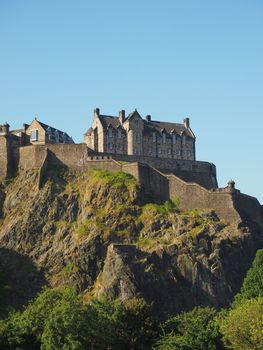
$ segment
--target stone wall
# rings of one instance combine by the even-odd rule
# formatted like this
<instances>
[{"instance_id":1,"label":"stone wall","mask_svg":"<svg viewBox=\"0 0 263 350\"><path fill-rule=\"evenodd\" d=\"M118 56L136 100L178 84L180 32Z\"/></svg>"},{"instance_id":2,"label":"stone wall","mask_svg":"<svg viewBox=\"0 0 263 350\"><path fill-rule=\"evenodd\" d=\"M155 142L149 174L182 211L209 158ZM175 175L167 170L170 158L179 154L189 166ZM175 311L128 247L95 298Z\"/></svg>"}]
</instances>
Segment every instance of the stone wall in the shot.
<instances>
[{"instance_id":1,"label":"stone wall","mask_svg":"<svg viewBox=\"0 0 263 350\"><path fill-rule=\"evenodd\" d=\"M86 170L94 168L115 171L123 171L132 174L140 183L143 189L144 195L151 199L162 201L166 200L172 197L178 197L180 201L180 205L181 209L214 209L221 218L228 222L240 222L241 220L249 220L261 222L262 218L262 208L258 201L254 198L241 193L237 190L231 188L217 189L219 188L208 189L203 187L196 183L184 181L179 177L174 174L179 169L186 174L191 174L191 168L193 173L202 178L208 177L215 174L215 169L214 165L207 162L187 161L177 161L174 166L174 161L145 157L130 156L130 157L93 154L89 152L88 148L85 144L49 145L43 145L22 147L18 148L19 151L17 156L8 154L8 147L6 147L9 138L0 136L0 176L5 177L8 173L8 159L18 162L18 166L20 171L36 168L40 169L40 187L47 167L62 166L72 169ZM166 167L166 172L162 172L158 168ZM207 182L212 184L212 180L207 179ZM144 161L141 164L137 159ZM189 175L188 180L192 177Z\"/></svg>"},{"instance_id":2,"label":"stone wall","mask_svg":"<svg viewBox=\"0 0 263 350\"><path fill-rule=\"evenodd\" d=\"M172 173L181 178L187 182L195 182L208 189L214 188L218 187L216 175L216 168L214 164L207 162L191 160L181 160L158 158L152 157L138 156L116 155L112 155L113 159L123 162L138 162L142 163L147 164L159 170L163 173L169 174Z\"/></svg>"},{"instance_id":3,"label":"stone wall","mask_svg":"<svg viewBox=\"0 0 263 350\"><path fill-rule=\"evenodd\" d=\"M8 163L7 144L7 136L0 136L0 181L2 181L7 177L8 171Z\"/></svg>"}]
</instances>

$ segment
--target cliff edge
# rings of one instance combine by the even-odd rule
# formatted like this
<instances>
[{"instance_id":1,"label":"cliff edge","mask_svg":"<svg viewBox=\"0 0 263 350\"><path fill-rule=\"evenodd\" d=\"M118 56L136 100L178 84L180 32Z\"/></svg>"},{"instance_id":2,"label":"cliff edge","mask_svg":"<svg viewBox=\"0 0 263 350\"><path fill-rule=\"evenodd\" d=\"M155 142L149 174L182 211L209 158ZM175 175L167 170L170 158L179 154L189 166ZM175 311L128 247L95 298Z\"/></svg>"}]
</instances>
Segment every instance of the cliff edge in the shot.
<instances>
[{"instance_id":1,"label":"cliff edge","mask_svg":"<svg viewBox=\"0 0 263 350\"><path fill-rule=\"evenodd\" d=\"M16 308L22 308L45 284L53 287L70 285L76 287L86 300L95 297L119 298L123 300L139 296L152 303L157 313L163 315L189 309L196 305L212 305L218 308L228 305L240 287L244 277L254 258L256 250L263 247L263 229L259 222L245 221L238 224L223 222L213 210L181 210L177 197L160 204L147 202L138 183L131 174L94 169L86 172L68 171L54 167L48 170L39 189L39 173L36 169L23 172L0 188L0 278L5 288L2 294L6 303Z\"/></svg>"}]
</instances>

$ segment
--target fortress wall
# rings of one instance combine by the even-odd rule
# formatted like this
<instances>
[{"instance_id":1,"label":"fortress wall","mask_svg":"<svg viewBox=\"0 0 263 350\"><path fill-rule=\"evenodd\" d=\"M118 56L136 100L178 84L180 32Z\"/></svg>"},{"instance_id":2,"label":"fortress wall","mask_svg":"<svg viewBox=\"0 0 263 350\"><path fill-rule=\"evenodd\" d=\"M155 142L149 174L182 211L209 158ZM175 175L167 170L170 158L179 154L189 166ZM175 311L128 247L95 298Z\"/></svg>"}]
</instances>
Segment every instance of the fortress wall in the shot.
<instances>
[{"instance_id":1,"label":"fortress wall","mask_svg":"<svg viewBox=\"0 0 263 350\"><path fill-rule=\"evenodd\" d=\"M208 162L188 160L170 159L141 156L129 155L131 156L123 155L111 154L112 158L118 161L131 162L136 162L148 164L166 174L173 173L187 182L194 182L198 183L202 186L209 189L218 187L216 176L216 168L214 164Z\"/></svg>"},{"instance_id":2,"label":"fortress wall","mask_svg":"<svg viewBox=\"0 0 263 350\"><path fill-rule=\"evenodd\" d=\"M47 150L47 147L43 146L26 146L24 147L20 147L19 150L19 169L22 170L27 170L37 168L41 168L42 165L45 159Z\"/></svg>"},{"instance_id":3,"label":"fortress wall","mask_svg":"<svg viewBox=\"0 0 263 350\"><path fill-rule=\"evenodd\" d=\"M87 148L85 144L53 144L55 145L50 145L44 146L48 148L49 152L49 164L52 165L63 165L70 168L75 168L84 167L86 164L87 160L88 152Z\"/></svg>"},{"instance_id":4,"label":"fortress wall","mask_svg":"<svg viewBox=\"0 0 263 350\"><path fill-rule=\"evenodd\" d=\"M7 137L1 135L0 138L0 182L3 181L4 181L8 174L8 162L7 143Z\"/></svg>"},{"instance_id":5,"label":"fortress wall","mask_svg":"<svg viewBox=\"0 0 263 350\"><path fill-rule=\"evenodd\" d=\"M157 170L144 164L139 164L139 181L143 188L147 196L152 197L160 201L163 201L169 199L169 182L167 178L167 177L162 174Z\"/></svg>"},{"instance_id":6,"label":"fortress wall","mask_svg":"<svg viewBox=\"0 0 263 350\"><path fill-rule=\"evenodd\" d=\"M171 197L178 197L180 200L180 205L181 209L214 209L218 216L228 222L233 222L240 221L240 216L235 207L233 202L232 193L226 190L218 191L209 191L196 184L185 183L180 179L172 175L169 175L169 193Z\"/></svg>"},{"instance_id":7,"label":"fortress wall","mask_svg":"<svg viewBox=\"0 0 263 350\"><path fill-rule=\"evenodd\" d=\"M243 220L250 220L248 219L258 222L262 224L263 214L262 208L260 204L256 198L243 194L238 191L237 190L234 194L234 206L239 213Z\"/></svg>"}]
</instances>

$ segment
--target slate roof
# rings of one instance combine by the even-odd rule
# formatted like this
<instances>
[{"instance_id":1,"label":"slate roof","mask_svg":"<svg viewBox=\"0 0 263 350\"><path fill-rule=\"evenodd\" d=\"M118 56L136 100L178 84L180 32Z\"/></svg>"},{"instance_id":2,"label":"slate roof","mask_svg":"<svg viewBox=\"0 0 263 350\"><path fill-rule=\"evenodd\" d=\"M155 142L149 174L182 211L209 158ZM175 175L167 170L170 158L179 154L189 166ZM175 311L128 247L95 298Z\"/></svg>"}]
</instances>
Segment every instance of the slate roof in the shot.
<instances>
[{"instance_id":1,"label":"slate roof","mask_svg":"<svg viewBox=\"0 0 263 350\"><path fill-rule=\"evenodd\" d=\"M160 133L164 131L164 130L169 134L171 134L173 132L180 135L184 132L185 134L186 135L192 138L193 138L193 135L189 129L184 126L184 124L176 123L165 122L159 121L144 121L145 131L146 132L151 132L156 131Z\"/></svg>"},{"instance_id":2,"label":"slate roof","mask_svg":"<svg viewBox=\"0 0 263 350\"><path fill-rule=\"evenodd\" d=\"M60 130L52 127L37 120L38 123L43 127L46 132L48 128L49 129L50 129L53 134L56 130L59 134L63 135L64 134L70 138L70 137L67 133Z\"/></svg>"},{"instance_id":3,"label":"slate roof","mask_svg":"<svg viewBox=\"0 0 263 350\"><path fill-rule=\"evenodd\" d=\"M160 133L161 133L165 130L169 135L173 132L180 135L184 132L188 137L194 138L194 136L190 130L184 126L184 124L159 121L155 121L153 120L149 121L142 119L144 123L144 133L151 133L154 131ZM103 128L107 128L110 126L116 130L119 126L123 127L122 126L120 122L119 117L117 117L106 115L99 115L99 118L102 124ZM126 121L132 117L137 111L133 111L135 112L130 113L125 120ZM84 134L89 136L91 131L92 133L92 128L91 128Z\"/></svg>"}]
</instances>

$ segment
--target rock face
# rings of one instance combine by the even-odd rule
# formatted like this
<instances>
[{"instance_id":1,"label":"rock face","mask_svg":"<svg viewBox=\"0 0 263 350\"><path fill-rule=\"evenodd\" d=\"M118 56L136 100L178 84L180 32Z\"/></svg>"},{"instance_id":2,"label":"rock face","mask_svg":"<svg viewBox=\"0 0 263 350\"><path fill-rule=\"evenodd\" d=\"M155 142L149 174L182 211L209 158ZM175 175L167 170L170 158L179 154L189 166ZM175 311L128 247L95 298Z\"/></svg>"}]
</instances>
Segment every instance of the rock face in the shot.
<instances>
[{"instance_id":1,"label":"rock face","mask_svg":"<svg viewBox=\"0 0 263 350\"><path fill-rule=\"evenodd\" d=\"M238 227L221 222L213 211L203 212L196 210L185 212L179 211L176 201L167 202L162 205L145 203L139 187L134 178L128 174L94 170L87 173L71 173L56 169L49 171L41 189L38 188L38 173L33 171L22 173L10 183L0 188L0 281L8 292L4 294L5 302L17 308L26 304L45 284L53 287L70 285L76 287L79 292L83 293L85 299L104 296L125 300L134 297L143 297L147 301L152 303L158 315L163 315L189 309L196 305L212 305L216 307L227 306L240 287L245 274L251 264L257 250L263 246L263 230L258 224L251 222L242 223Z\"/></svg>"}]
</instances>

